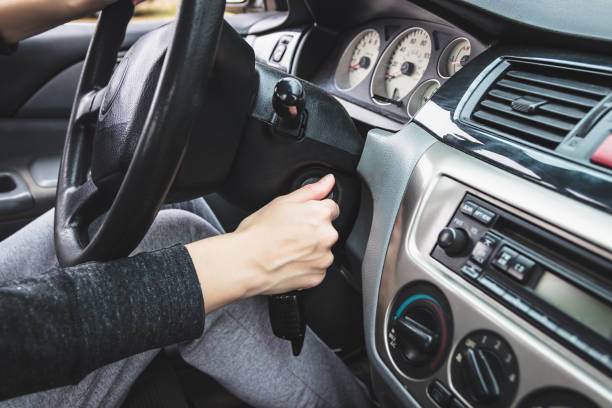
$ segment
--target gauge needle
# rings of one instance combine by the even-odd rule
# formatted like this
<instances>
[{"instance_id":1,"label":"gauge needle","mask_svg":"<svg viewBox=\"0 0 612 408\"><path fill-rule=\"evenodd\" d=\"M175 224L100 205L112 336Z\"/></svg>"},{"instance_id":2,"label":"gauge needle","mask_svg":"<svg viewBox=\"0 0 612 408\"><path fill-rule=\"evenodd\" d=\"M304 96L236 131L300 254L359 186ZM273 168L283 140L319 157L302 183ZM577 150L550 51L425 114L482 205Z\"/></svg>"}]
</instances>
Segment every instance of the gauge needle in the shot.
<instances>
[{"instance_id":1,"label":"gauge needle","mask_svg":"<svg viewBox=\"0 0 612 408\"><path fill-rule=\"evenodd\" d=\"M359 62L355 64L350 66L349 69L349 71L357 69L360 65L360 62Z\"/></svg>"},{"instance_id":2,"label":"gauge needle","mask_svg":"<svg viewBox=\"0 0 612 408\"><path fill-rule=\"evenodd\" d=\"M387 74L384 77L384 79L390 79L395 77L402 73L401 68L400 70Z\"/></svg>"}]
</instances>

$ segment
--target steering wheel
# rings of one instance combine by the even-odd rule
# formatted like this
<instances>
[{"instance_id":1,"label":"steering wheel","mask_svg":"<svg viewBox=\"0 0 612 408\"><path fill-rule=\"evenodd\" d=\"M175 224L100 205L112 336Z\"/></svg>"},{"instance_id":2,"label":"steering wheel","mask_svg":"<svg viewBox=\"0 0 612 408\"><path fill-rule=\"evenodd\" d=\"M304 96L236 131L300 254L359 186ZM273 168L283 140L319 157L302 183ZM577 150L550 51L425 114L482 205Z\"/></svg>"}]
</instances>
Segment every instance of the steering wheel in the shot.
<instances>
[{"instance_id":1,"label":"steering wheel","mask_svg":"<svg viewBox=\"0 0 612 408\"><path fill-rule=\"evenodd\" d=\"M225 0L198 0L182 1L174 24L155 30L137 42L115 70L118 52L134 10L131 0L121 0L102 11L83 68L69 123L59 176L55 217L55 244L60 265L68 266L94 260L102 261L128 255L137 245L148 230L171 187L185 154L195 117L208 98L207 83L212 71L223 19ZM97 231L89 231L93 221L103 216Z\"/></svg>"}]
</instances>

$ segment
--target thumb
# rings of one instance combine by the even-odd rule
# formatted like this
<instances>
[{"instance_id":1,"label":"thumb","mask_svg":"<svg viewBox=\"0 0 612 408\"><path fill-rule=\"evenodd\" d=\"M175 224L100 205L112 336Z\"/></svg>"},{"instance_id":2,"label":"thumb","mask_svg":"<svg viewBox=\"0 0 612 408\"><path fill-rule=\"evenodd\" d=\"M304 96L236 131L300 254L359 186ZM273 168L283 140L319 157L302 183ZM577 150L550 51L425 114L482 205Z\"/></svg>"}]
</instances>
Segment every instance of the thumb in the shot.
<instances>
[{"instance_id":1,"label":"thumb","mask_svg":"<svg viewBox=\"0 0 612 408\"><path fill-rule=\"evenodd\" d=\"M328 174L315 183L306 185L285 196L288 201L297 202L304 202L312 200L322 200L330 193L335 183L335 179L332 174Z\"/></svg>"}]
</instances>

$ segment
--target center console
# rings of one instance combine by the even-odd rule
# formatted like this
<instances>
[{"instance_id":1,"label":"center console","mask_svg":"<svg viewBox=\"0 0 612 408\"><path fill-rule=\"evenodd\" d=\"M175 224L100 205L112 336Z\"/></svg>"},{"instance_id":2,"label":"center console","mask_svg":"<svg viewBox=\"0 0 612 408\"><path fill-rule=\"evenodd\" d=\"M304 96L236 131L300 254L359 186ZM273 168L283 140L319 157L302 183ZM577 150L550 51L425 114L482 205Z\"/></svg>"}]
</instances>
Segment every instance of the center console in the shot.
<instances>
[{"instance_id":1,"label":"center console","mask_svg":"<svg viewBox=\"0 0 612 408\"><path fill-rule=\"evenodd\" d=\"M364 264L364 295L376 298L373 331L371 360L375 368L374 380L384 406L463 407L516 407L523 408L557 406L572 408L612 407L612 241L609 237L612 221L609 215L542 188L439 143L432 143L414 164L399 204L377 285L373 254L366 253ZM420 137L428 139L416 126L407 126L403 132L381 139L381 143L413 143ZM390 202L375 199L386 183L379 178L379 186L372 183L375 209ZM380 224L375 218L371 234L377 234ZM369 323L366 304L366 331Z\"/></svg>"},{"instance_id":2,"label":"center console","mask_svg":"<svg viewBox=\"0 0 612 408\"><path fill-rule=\"evenodd\" d=\"M590 362L607 375L612 374L612 283L612 266L608 260L581 248L471 194L466 194L449 223L440 233L436 245L431 253L432 257L489 295L509 309Z\"/></svg>"}]
</instances>

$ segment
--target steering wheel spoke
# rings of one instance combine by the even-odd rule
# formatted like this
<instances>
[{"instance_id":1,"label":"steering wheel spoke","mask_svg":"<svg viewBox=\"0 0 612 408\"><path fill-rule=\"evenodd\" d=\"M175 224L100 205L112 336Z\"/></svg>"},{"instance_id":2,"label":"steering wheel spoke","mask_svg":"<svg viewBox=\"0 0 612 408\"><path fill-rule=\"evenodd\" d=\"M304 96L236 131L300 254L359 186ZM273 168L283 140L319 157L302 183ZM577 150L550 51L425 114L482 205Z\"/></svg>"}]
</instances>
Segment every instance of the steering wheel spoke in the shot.
<instances>
[{"instance_id":1,"label":"steering wheel spoke","mask_svg":"<svg viewBox=\"0 0 612 408\"><path fill-rule=\"evenodd\" d=\"M77 187L70 187L63 192L64 196L64 203L67 216L67 221L74 226L77 219L82 219L85 215L87 219L89 214L84 214L83 211L89 207L99 191L93 180L88 179L85 183Z\"/></svg>"},{"instance_id":2,"label":"steering wheel spoke","mask_svg":"<svg viewBox=\"0 0 612 408\"><path fill-rule=\"evenodd\" d=\"M81 96L75 104L75 110L76 110L74 118L75 123L81 124L96 118L102 105L107 88L105 87L99 90L93 90L88 92Z\"/></svg>"}]
</instances>

